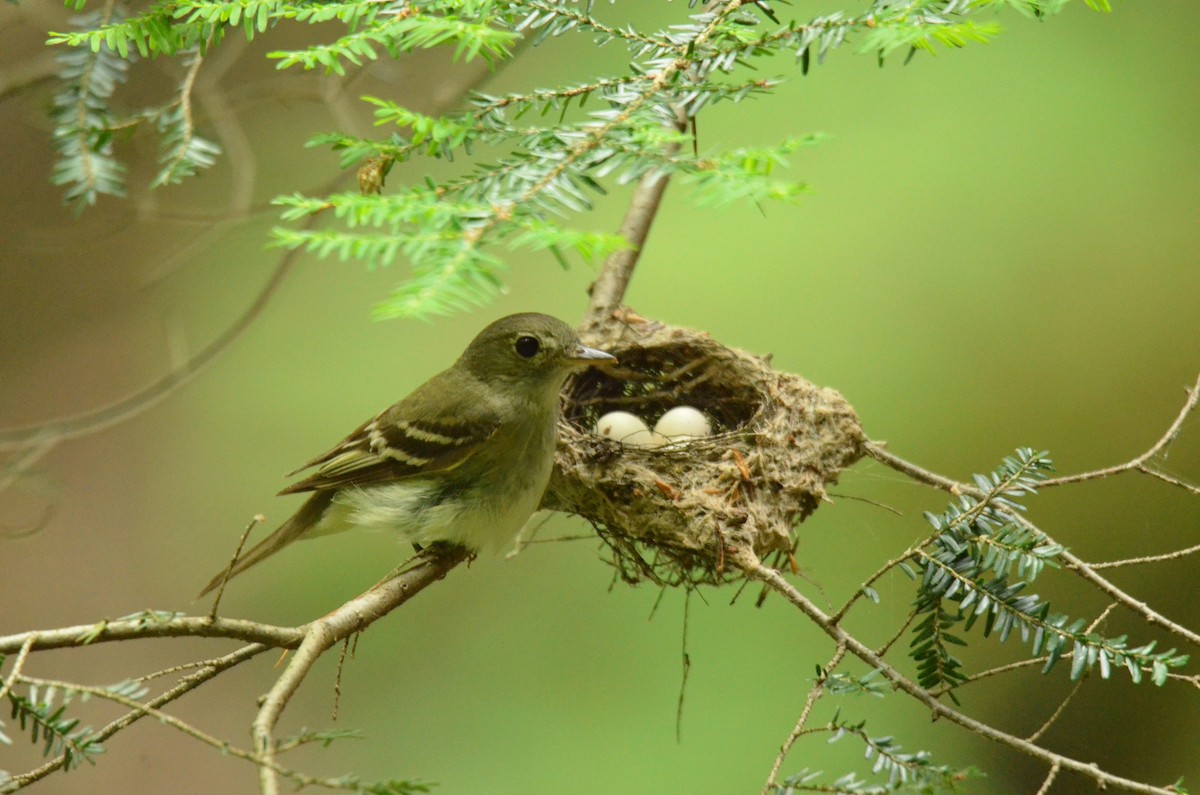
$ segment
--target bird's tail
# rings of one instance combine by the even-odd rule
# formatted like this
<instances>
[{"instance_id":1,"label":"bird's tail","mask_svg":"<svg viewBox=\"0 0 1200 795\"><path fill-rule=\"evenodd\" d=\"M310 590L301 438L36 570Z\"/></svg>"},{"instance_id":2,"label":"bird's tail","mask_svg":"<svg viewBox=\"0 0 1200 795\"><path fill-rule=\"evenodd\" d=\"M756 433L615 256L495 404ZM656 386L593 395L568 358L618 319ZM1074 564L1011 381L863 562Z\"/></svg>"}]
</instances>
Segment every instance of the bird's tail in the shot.
<instances>
[{"instance_id":1,"label":"bird's tail","mask_svg":"<svg viewBox=\"0 0 1200 795\"><path fill-rule=\"evenodd\" d=\"M196 598L200 598L219 587L224 582L260 562L302 536L319 522L332 500L334 492L330 490L317 492L310 496L297 512L272 533L249 550L236 561L231 570L227 568L214 576Z\"/></svg>"}]
</instances>

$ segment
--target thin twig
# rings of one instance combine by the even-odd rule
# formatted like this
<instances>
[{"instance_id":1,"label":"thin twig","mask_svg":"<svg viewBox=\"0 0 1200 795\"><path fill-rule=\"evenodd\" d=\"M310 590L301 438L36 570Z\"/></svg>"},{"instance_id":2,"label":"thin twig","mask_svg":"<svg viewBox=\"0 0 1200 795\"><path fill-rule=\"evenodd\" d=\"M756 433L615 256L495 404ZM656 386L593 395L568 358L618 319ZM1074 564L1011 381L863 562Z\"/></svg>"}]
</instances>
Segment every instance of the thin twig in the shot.
<instances>
[{"instance_id":1,"label":"thin twig","mask_svg":"<svg viewBox=\"0 0 1200 795\"><path fill-rule=\"evenodd\" d=\"M0 473L0 492L5 491L32 469L33 465L53 449L55 445L54 440L42 440L33 443L13 456L11 460L7 462Z\"/></svg>"},{"instance_id":2,"label":"thin twig","mask_svg":"<svg viewBox=\"0 0 1200 795\"><path fill-rule=\"evenodd\" d=\"M686 688L691 665L690 656L688 650L688 640L690 605L690 600L694 589L688 587L685 591L685 596L681 637L681 673L680 688L677 702L676 719L676 742L682 742L682 725L685 700Z\"/></svg>"},{"instance_id":3,"label":"thin twig","mask_svg":"<svg viewBox=\"0 0 1200 795\"><path fill-rule=\"evenodd\" d=\"M845 645L838 643L835 652L827 664L823 667L821 675L817 678L809 692L800 715L794 727L787 738L781 746L780 751L774 762L762 791L762 795L768 795L777 785L777 777L784 761L797 740L805 732L804 728L814 706L823 693L828 676L841 662L847 650Z\"/></svg>"},{"instance_id":4,"label":"thin twig","mask_svg":"<svg viewBox=\"0 0 1200 795\"><path fill-rule=\"evenodd\" d=\"M172 157L162 165L160 173L171 173L185 158L188 150L195 136L195 124L193 114L193 90L197 76L204 61L204 53L213 44L211 35L202 47L197 47L192 53L192 61L188 65L180 88L178 102L180 109L183 134Z\"/></svg>"},{"instance_id":5,"label":"thin twig","mask_svg":"<svg viewBox=\"0 0 1200 795\"><path fill-rule=\"evenodd\" d=\"M1158 478L1158 473L1141 469L1146 462L1166 449L1177 437L1187 416L1195 409L1200 398L1200 375L1192 388L1186 390L1187 398L1178 415L1165 432L1147 451L1124 463L1087 472L1047 480L1040 483L1038 488L1044 488L1069 484L1107 477L1131 470L1139 470Z\"/></svg>"},{"instance_id":6,"label":"thin twig","mask_svg":"<svg viewBox=\"0 0 1200 795\"><path fill-rule=\"evenodd\" d=\"M1180 558L1200 551L1200 544L1169 553L1105 562L1089 564L1093 570L1108 568L1114 568L1133 565L1158 562Z\"/></svg>"},{"instance_id":7,"label":"thin twig","mask_svg":"<svg viewBox=\"0 0 1200 795\"><path fill-rule=\"evenodd\" d=\"M869 577L862 584L841 608L832 616L835 623L840 622L854 605L866 595L866 590L872 586L876 581L897 566L909 559L916 551L916 547L910 547L900 555L893 558L882 565Z\"/></svg>"},{"instance_id":8,"label":"thin twig","mask_svg":"<svg viewBox=\"0 0 1200 795\"><path fill-rule=\"evenodd\" d=\"M249 535L255 526L266 519L262 514L256 514L244 529L219 585L209 613L209 619L216 619L221 599L225 589L242 552Z\"/></svg>"},{"instance_id":9,"label":"thin twig","mask_svg":"<svg viewBox=\"0 0 1200 795\"><path fill-rule=\"evenodd\" d=\"M903 636L917 616L917 613L912 612L898 629L876 652L877 656L884 657L889 652L891 647Z\"/></svg>"},{"instance_id":10,"label":"thin twig","mask_svg":"<svg viewBox=\"0 0 1200 795\"><path fill-rule=\"evenodd\" d=\"M969 676L951 685L946 685L930 690L931 695L939 698L951 690L957 690L968 684L990 677L1044 663L1050 658L1047 654L1040 657L1026 659L992 668ZM1061 655L1061 659L1068 660L1073 656L1073 652L1067 652Z\"/></svg>"},{"instance_id":11,"label":"thin twig","mask_svg":"<svg viewBox=\"0 0 1200 795\"><path fill-rule=\"evenodd\" d=\"M23 427L0 431L0 451L23 449L36 445L55 444L106 429L137 416L161 402L190 381L212 363L248 330L270 302L299 257L299 251L289 251L281 256L280 262L250 305L238 319L182 366L172 370L151 385L108 405L71 416Z\"/></svg>"},{"instance_id":12,"label":"thin twig","mask_svg":"<svg viewBox=\"0 0 1200 795\"><path fill-rule=\"evenodd\" d=\"M1186 482L1180 479L1166 474L1157 470L1152 469L1145 465L1140 465L1135 468L1141 472L1171 485L1176 486L1196 495L1200 495L1200 486Z\"/></svg>"},{"instance_id":13,"label":"thin twig","mask_svg":"<svg viewBox=\"0 0 1200 795\"><path fill-rule=\"evenodd\" d=\"M1037 742L1053 725L1065 711L1067 707L1078 693L1091 672L1086 669L1080 679L1055 710L1044 722L1041 727L1026 738L1031 742ZM1096 630L1118 606L1118 603L1114 602L1109 604L1085 630L1085 634L1090 634Z\"/></svg>"},{"instance_id":14,"label":"thin twig","mask_svg":"<svg viewBox=\"0 0 1200 795\"><path fill-rule=\"evenodd\" d=\"M0 72L0 100L6 99L10 95L35 87L40 84L55 79L60 67L55 55L49 51L33 56L27 55L8 64Z\"/></svg>"},{"instance_id":15,"label":"thin twig","mask_svg":"<svg viewBox=\"0 0 1200 795\"><path fill-rule=\"evenodd\" d=\"M333 703L331 711L331 721L336 722L338 718L341 694L341 685L345 661L349 653L352 638L348 637L343 640L341 649L336 666L333 687L334 692L333 697Z\"/></svg>"},{"instance_id":16,"label":"thin twig","mask_svg":"<svg viewBox=\"0 0 1200 795\"><path fill-rule=\"evenodd\" d=\"M1087 671L1082 677L1077 681L1072 689L1054 711L1036 731L1031 734L1026 738L1029 742L1034 743L1038 742L1045 733L1056 722L1079 691L1086 680L1087 676Z\"/></svg>"},{"instance_id":17,"label":"thin twig","mask_svg":"<svg viewBox=\"0 0 1200 795\"><path fill-rule=\"evenodd\" d=\"M1065 568L1072 570L1123 605L1141 616L1150 624L1161 627L1200 647L1200 634L1182 625L1167 618L1151 608L1148 604L1131 596L1094 571L1092 567L1069 551L1065 549L1060 556L1065 564ZM1018 514L1012 516L1025 527L1041 532L1033 523Z\"/></svg>"},{"instance_id":18,"label":"thin twig","mask_svg":"<svg viewBox=\"0 0 1200 795\"><path fill-rule=\"evenodd\" d=\"M0 700L4 699L12 689L33 646L35 638L31 636L22 644L14 661L13 667L7 679L0 679Z\"/></svg>"},{"instance_id":19,"label":"thin twig","mask_svg":"<svg viewBox=\"0 0 1200 795\"><path fill-rule=\"evenodd\" d=\"M1051 766L1047 775L1039 789L1035 795L1046 795L1050 790L1061 768L1061 764L1056 761Z\"/></svg>"},{"instance_id":20,"label":"thin twig","mask_svg":"<svg viewBox=\"0 0 1200 795\"><path fill-rule=\"evenodd\" d=\"M1168 679L1185 682L1190 684L1200 690L1200 674L1187 675L1179 674L1168 674Z\"/></svg>"}]
</instances>

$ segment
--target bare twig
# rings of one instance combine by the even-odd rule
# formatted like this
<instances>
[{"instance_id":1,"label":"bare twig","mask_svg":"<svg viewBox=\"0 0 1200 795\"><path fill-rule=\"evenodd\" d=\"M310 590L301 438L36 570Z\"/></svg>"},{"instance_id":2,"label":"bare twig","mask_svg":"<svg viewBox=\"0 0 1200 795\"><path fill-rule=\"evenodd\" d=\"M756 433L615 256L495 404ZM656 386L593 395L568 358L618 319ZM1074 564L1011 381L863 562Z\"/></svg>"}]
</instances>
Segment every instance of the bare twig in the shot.
<instances>
[{"instance_id":1,"label":"bare twig","mask_svg":"<svg viewBox=\"0 0 1200 795\"><path fill-rule=\"evenodd\" d=\"M931 695L939 698L951 690L957 690L970 683L1001 674L1045 663L1049 658L1048 654L1034 658L1030 658L999 666L968 676L952 685L946 685L930 690ZM1061 659L1068 660L1073 656L1073 652L1067 652L1061 655Z\"/></svg>"},{"instance_id":2,"label":"bare twig","mask_svg":"<svg viewBox=\"0 0 1200 795\"><path fill-rule=\"evenodd\" d=\"M22 644L14 661L13 667L7 679L0 679L0 700L3 700L8 694L19 677L24 664L33 646L35 638L31 636Z\"/></svg>"},{"instance_id":3,"label":"bare twig","mask_svg":"<svg viewBox=\"0 0 1200 795\"><path fill-rule=\"evenodd\" d=\"M785 759L799 737L804 734L807 721L815 704L824 692L824 687L830 673L840 664L846 653L846 645L838 643L834 654L822 670L822 674L817 678L809 692L800 715L794 727L782 745L774 762L762 791L762 795L768 795L777 785L777 777Z\"/></svg>"},{"instance_id":4,"label":"bare twig","mask_svg":"<svg viewBox=\"0 0 1200 795\"><path fill-rule=\"evenodd\" d=\"M1107 562L1091 563L1090 565L1093 570L1108 568L1114 568L1133 565L1158 562L1180 558L1200 551L1200 543L1193 546L1173 552Z\"/></svg>"},{"instance_id":5,"label":"bare twig","mask_svg":"<svg viewBox=\"0 0 1200 795\"><path fill-rule=\"evenodd\" d=\"M1176 486L1196 495L1200 495L1200 486L1190 483L1156 470L1152 469L1145 465L1140 465L1135 468L1141 472L1156 478L1170 485Z\"/></svg>"},{"instance_id":6,"label":"bare twig","mask_svg":"<svg viewBox=\"0 0 1200 795\"><path fill-rule=\"evenodd\" d=\"M1067 707L1077 694L1088 677L1090 671L1085 670L1079 680L1055 710L1036 731L1026 738L1031 742L1038 742L1043 735L1047 732L1063 713ZM1093 622L1086 628L1085 633L1089 634L1095 631L1119 604L1115 602L1109 604Z\"/></svg>"},{"instance_id":7,"label":"bare twig","mask_svg":"<svg viewBox=\"0 0 1200 795\"><path fill-rule=\"evenodd\" d=\"M59 68L55 55L50 52L44 52L34 57L28 55L6 65L0 72L0 99L7 99L9 95L29 89L54 78Z\"/></svg>"},{"instance_id":8,"label":"bare twig","mask_svg":"<svg viewBox=\"0 0 1200 795\"><path fill-rule=\"evenodd\" d=\"M908 617L892 636L883 644L879 648L875 653L884 658L891 648L907 631L917 616L917 612L911 612Z\"/></svg>"},{"instance_id":9,"label":"bare twig","mask_svg":"<svg viewBox=\"0 0 1200 795\"><path fill-rule=\"evenodd\" d=\"M1094 571L1090 565L1065 549L1060 556L1068 569L1072 570L1129 609L1140 615L1150 624L1161 627L1180 637L1200 647L1200 634L1160 614L1143 601L1134 598ZM1016 517L1023 525L1036 529L1034 525L1022 517Z\"/></svg>"},{"instance_id":10,"label":"bare twig","mask_svg":"<svg viewBox=\"0 0 1200 795\"><path fill-rule=\"evenodd\" d=\"M1045 733L1054 724L1077 694L1086 680L1087 676L1087 671L1082 677L1077 681L1072 689L1055 710L1038 729L1027 737L1027 741L1037 743Z\"/></svg>"},{"instance_id":11,"label":"bare twig","mask_svg":"<svg viewBox=\"0 0 1200 795\"><path fill-rule=\"evenodd\" d=\"M1046 795L1050 790L1061 768L1061 764L1055 761L1051 766L1045 779L1035 795Z\"/></svg>"},{"instance_id":12,"label":"bare twig","mask_svg":"<svg viewBox=\"0 0 1200 795\"><path fill-rule=\"evenodd\" d=\"M266 307L296 262L300 252L293 251L283 254L276 268L250 305L236 321L180 368L174 369L152 384L135 393L108 405L71 416L23 427L0 431L0 451L25 449L42 445L52 445L109 428L137 416L161 402L190 381L212 363L250 328Z\"/></svg>"},{"instance_id":13,"label":"bare twig","mask_svg":"<svg viewBox=\"0 0 1200 795\"><path fill-rule=\"evenodd\" d=\"M691 663L687 645L688 639L690 607L690 600L694 589L689 588L685 592L685 596L681 637L681 675L679 695L677 700L676 719L676 742L682 742L682 726L687 682L690 671Z\"/></svg>"},{"instance_id":14,"label":"bare twig","mask_svg":"<svg viewBox=\"0 0 1200 795\"><path fill-rule=\"evenodd\" d=\"M209 619L216 619L220 602L229 579L241 555L247 539L255 526L266 519L262 514L256 514L244 529L234 552L227 566L220 584L217 589L209 615Z\"/></svg>"},{"instance_id":15,"label":"bare twig","mask_svg":"<svg viewBox=\"0 0 1200 795\"><path fill-rule=\"evenodd\" d=\"M866 591L879 579L894 568L913 556L919 545L907 549L902 553L883 564L865 580L847 601L832 617L835 623L840 622L855 604L866 595Z\"/></svg>"},{"instance_id":16,"label":"bare twig","mask_svg":"<svg viewBox=\"0 0 1200 795\"><path fill-rule=\"evenodd\" d=\"M1192 388L1186 390L1187 398L1178 415L1165 432L1147 451L1124 463L1087 472L1046 480L1039 484L1039 488L1063 485L1107 477L1133 470L1137 470L1155 477L1162 477L1159 473L1144 467L1147 461L1164 451L1177 437L1187 416L1195 409L1200 398L1200 375ZM1175 481L1174 485L1185 485Z\"/></svg>"}]
</instances>

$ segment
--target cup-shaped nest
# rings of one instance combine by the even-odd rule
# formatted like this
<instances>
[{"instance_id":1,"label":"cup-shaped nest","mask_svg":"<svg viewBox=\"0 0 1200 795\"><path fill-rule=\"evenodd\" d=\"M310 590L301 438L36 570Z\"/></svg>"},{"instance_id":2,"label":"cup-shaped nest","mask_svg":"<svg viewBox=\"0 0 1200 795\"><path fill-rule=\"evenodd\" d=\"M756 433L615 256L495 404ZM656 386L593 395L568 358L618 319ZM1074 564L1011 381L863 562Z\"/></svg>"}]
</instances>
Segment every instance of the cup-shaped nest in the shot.
<instances>
[{"instance_id":1,"label":"cup-shaped nest","mask_svg":"<svg viewBox=\"0 0 1200 795\"><path fill-rule=\"evenodd\" d=\"M618 574L630 583L648 579L663 585L717 584L740 576L725 566L725 554L747 544L761 557L789 555L796 548L792 528L816 509L840 471L861 458L865 438L854 410L839 393L770 367L768 359L723 346L705 333L641 321L614 325L584 341L616 355L619 364L574 375L566 384L555 471L542 506L572 513L588 519L611 550ZM701 410L713 424L711 436L650 448L628 446L594 432L598 418L615 409L635 414L651 426L670 408L683 405Z\"/></svg>"}]
</instances>

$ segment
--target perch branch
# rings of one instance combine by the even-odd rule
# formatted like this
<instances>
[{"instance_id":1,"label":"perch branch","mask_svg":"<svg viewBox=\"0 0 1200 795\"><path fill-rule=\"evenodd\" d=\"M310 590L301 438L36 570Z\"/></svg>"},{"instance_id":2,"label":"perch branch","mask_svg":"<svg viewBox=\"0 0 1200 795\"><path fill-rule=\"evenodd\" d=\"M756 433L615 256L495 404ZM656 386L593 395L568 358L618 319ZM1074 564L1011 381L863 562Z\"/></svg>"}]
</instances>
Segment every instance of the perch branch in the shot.
<instances>
[{"instance_id":1,"label":"perch branch","mask_svg":"<svg viewBox=\"0 0 1200 795\"><path fill-rule=\"evenodd\" d=\"M1154 786L1108 773L1097 766L1055 753L1019 737L1002 731L947 706L938 700L929 692L908 678L843 629L783 577L779 572L764 565L752 551L743 547L733 557L734 562L749 576L762 582L780 594L816 624L839 645L870 666L876 669L895 686L929 708L935 717L942 717L974 733L1054 765L1080 773L1094 780L1099 787L1114 787L1133 792L1173 795L1173 790Z\"/></svg>"},{"instance_id":2,"label":"perch branch","mask_svg":"<svg viewBox=\"0 0 1200 795\"><path fill-rule=\"evenodd\" d=\"M300 783L325 784L324 780L310 778L278 766L271 732L284 707L322 652L389 613L467 558L467 551L457 546L424 555L413 566L388 579L319 620L297 627L282 627L235 619L175 616L159 618L153 612L109 622L0 636L0 653L18 652L18 664L33 651L153 637L218 637L254 641L249 645L216 660L208 661L173 688L106 726L96 738L102 741L146 714L157 715L156 710L232 666L272 648L298 648L289 666L284 670L266 697L253 724L252 733L256 742L254 754L244 755L258 764L263 792L277 793L279 774ZM62 767L66 760L61 756L32 771L12 778L16 790ZM6 684L16 680L16 675L9 675ZM20 673L20 665L14 664L14 674Z\"/></svg>"},{"instance_id":3,"label":"perch branch","mask_svg":"<svg viewBox=\"0 0 1200 795\"><path fill-rule=\"evenodd\" d=\"M1150 624L1161 627L1200 647L1200 634L1185 627L1163 616L1144 602L1136 599L1099 574L1087 563L1065 549L1060 556L1066 566L1126 607L1141 616ZM1036 529L1034 525L1022 517L1014 517L1025 526Z\"/></svg>"},{"instance_id":4,"label":"perch branch","mask_svg":"<svg viewBox=\"0 0 1200 795\"><path fill-rule=\"evenodd\" d=\"M344 604L328 615L305 626L302 641L289 664L266 695L252 724L251 732L259 768L260 791L264 795L278 795L279 789L276 755L277 748L273 736L273 730L284 708L322 653L352 634L360 631L405 602L427 586L440 579L469 556L465 548L455 546L424 554L413 566L382 582L358 597Z\"/></svg>"}]
</instances>

